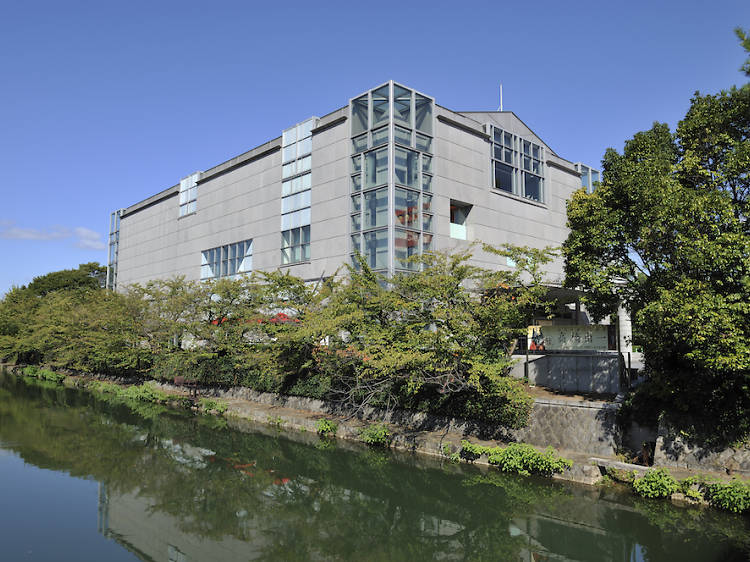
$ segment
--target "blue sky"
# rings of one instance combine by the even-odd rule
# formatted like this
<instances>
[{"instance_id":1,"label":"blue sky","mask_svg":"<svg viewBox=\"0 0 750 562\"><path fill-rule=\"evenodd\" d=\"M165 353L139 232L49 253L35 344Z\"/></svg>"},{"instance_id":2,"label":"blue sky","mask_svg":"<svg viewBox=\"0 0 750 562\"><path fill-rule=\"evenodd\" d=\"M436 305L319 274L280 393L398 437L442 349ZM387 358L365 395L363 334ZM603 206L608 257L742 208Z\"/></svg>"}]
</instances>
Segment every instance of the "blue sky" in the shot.
<instances>
[{"instance_id":1,"label":"blue sky","mask_svg":"<svg viewBox=\"0 0 750 562\"><path fill-rule=\"evenodd\" d=\"M618 2L454 2L210 2L132 2L5 2L0 13L0 238L0 294L39 275L90 261L105 262L109 213L169 187L193 171L206 169L279 135L283 129L312 115L323 115L346 104L350 97L391 78L435 97L438 103L454 110L497 110L499 82L504 84L504 109L513 111L562 157L598 165L607 146L621 149L624 141L659 120L674 126L684 114L694 91L712 93L745 80L738 70L745 57L732 31L738 24L750 29L750 0Z\"/></svg>"}]
</instances>

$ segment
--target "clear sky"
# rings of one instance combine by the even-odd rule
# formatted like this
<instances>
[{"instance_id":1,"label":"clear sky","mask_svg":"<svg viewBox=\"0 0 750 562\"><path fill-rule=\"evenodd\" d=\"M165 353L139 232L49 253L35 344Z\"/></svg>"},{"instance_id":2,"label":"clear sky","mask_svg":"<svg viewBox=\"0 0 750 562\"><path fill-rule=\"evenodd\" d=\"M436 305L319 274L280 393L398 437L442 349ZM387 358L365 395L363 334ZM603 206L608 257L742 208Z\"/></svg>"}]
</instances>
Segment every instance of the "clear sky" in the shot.
<instances>
[{"instance_id":1,"label":"clear sky","mask_svg":"<svg viewBox=\"0 0 750 562\"><path fill-rule=\"evenodd\" d=\"M745 57L732 30L738 25L750 29L750 0L632 0L628 2L493 1L263 2L190 1L4 2L0 11L0 220L0 296L12 286L28 283L34 276L92 261L105 262L109 214L173 185L193 171L206 169L280 135L281 130L312 115L321 116L346 104L351 97L391 78L435 97L438 104L454 110L497 110L499 82L504 84L504 109L513 111L563 158L598 165L607 146L621 150L624 141L659 120L674 127L687 109L692 92L713 93L746 80L738 70Z\"/></svg>"}]
</instances>

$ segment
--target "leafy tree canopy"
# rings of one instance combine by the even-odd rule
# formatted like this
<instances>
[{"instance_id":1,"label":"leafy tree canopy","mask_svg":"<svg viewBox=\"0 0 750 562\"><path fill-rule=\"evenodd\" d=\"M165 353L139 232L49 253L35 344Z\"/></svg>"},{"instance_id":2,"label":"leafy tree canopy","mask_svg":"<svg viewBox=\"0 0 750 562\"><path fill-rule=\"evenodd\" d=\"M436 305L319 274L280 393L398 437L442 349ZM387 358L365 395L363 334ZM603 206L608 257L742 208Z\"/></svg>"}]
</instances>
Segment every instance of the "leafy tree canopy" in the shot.
<instances>
[{"instance_id":1,"label":"leafy tree canopy","mask_svg":"<svg viewBox=\"0 0 750 562\"><path fill-rule=\"evenodd\" d=\"M79 265L78 269L70 269L62 270L35 277L32 281L26 288L34 294L42 296L54 291L64 289L87 288L100 288L101 284L100 281L106 273L106 267L94 262Z\"/></svg>"},{"instance_id":2,"label":"leafy tree canopy","mask_svg":"<svg viewBox=\"0 0 750 562\"><path fill-rule=\"evenodd\" d=\"M603 182L591 195L579 190L568 203L568 223L572 231L564 245L567 285L586 289L586 305L597 318L614 312L620 301L630 310L645 347L647 364L662 407L684 418L698 412L711 411L709 432L733 430L735 435L750 433L750 225L747 218L750 193L750 84L711 95L694 94L689 111L674 132L660 122L626 142L622 154L610 148L603 158Z\"/></svg>"}]
</instances>

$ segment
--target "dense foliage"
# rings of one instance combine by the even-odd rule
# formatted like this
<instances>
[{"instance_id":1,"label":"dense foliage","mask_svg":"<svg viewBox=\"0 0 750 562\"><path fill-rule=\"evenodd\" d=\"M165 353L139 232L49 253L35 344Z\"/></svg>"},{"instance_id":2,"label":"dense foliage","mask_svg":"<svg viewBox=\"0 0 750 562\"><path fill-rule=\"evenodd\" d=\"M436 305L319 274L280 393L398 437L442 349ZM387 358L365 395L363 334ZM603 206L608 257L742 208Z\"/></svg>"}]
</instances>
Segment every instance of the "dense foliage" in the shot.
<instances>
[{"instance_id":1,"label":"dense foliage","mask_svg":"<svg viewBox=\"0 0 750 562\"><path fill-rule=\"evenodd\" d=\"M22 287L11 290L0 303L0 360L105 374L170 379L178 375L203 384L244 385L259 390L329 399L347 408L402 407L495 422L510 427L524 426L532 404L520 383L508 376L515 339L523 334L533 311L545 306L540 267L550 258L547 251L510 247L485 247L483 251L511 258L518 265L514 271L491 271L469 264L469 253L425 256L422 271L386 279L368 269L365 262L343 274L313 285L279 271L201 284L177 278L128 287L124 294L77 285L41 294Z\"/></svg>"},{"instance_id":2,"label":"dense foliage","mask_svg":"<svg viewBox=\"0 0 750 562\"><path fill-rule=\"evenodd\" d=\"M587 290L586 306L597 318L613 313L620 301L630 310L643 347L651 383L644 388L652 411L665 411L680 430L727 443L750 435L750 224L747 217L750 192L750 84L713 95L694 94L689 111L673 134L665 124L657 124L626 142L622 154L610 149L603 158L603 181L592 195L577 191L567 207L571 233L564 246L567 285Z\"/></svg>"}]
</instances>

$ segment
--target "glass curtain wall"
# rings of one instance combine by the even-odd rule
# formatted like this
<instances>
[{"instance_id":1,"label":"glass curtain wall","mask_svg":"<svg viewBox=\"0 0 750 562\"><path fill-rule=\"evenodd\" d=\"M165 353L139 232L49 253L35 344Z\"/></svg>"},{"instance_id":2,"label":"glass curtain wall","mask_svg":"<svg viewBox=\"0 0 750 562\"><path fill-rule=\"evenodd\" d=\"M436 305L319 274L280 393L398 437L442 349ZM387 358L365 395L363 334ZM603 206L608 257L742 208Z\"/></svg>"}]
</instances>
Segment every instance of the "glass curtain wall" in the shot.
<instances>
[{"instance_id":1,"label":"glass curtain wall","mask_svg":"<svg viewBox=\"0 0 750 562\"><path fill-rule=\"evenodd\" d=\"M313 117L284 131L282 135L282 190L281 213L281 265L310 261L311 184L311 166L312 130L318 120Z\"/></svg>"},{"instance_id":2,"label":"glass curtain wall","mask_svg":"<svg viewBox=\"0 0 750 562\"><path fill-rule=\"evenodd\" d=\"M357 267L356 254L360 253L372 269L390 273L417 269L420 265L410 258L432 249L433 228L432 195L433 124L434 104L432 99L397 84L390 82L350 101L352 146L351 171L351 247L353 264Z\"/></svg>"},{"instance_id":3,"label":"glass curtain wall","mask_svg":"<svg viewBox=\"0 0 750 562\"><path fill-rule=\"evenodd\" d=\"M120 209L111 213L110 222L108 248L108 259L106 287L111 290L116 290L118 262L119 250L119 233L121 216L125 209Z\"/></svg>"}]
</instances>

